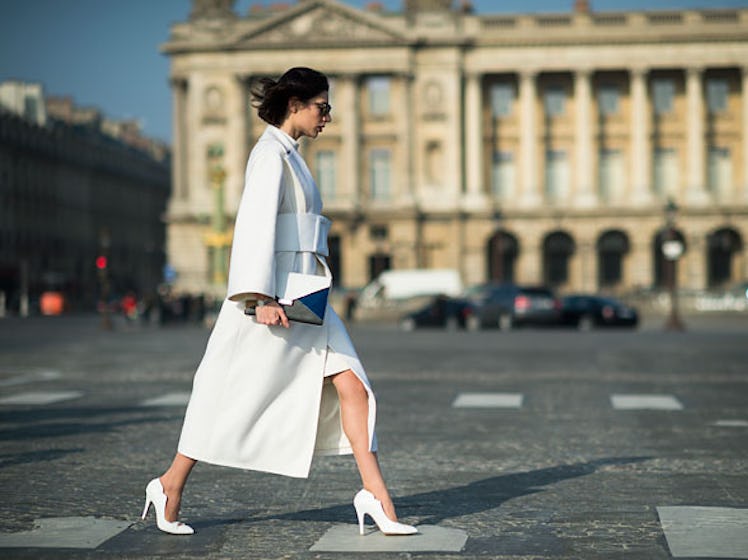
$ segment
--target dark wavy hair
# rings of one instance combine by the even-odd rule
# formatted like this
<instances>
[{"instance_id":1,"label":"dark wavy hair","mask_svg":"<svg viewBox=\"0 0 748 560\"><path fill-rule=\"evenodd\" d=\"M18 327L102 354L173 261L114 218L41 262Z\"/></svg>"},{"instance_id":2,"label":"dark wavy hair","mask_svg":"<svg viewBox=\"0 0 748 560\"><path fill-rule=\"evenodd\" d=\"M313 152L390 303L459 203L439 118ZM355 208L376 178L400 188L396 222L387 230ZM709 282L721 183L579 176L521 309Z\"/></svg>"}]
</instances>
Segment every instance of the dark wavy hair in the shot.
<instances>
[{"instance_id":1,"label":"dark wavy hair","mask_svg":"<svg viewBox=\"0 0 748 560\"><path fill-rule=\"evenodd\" d=\"M252 90L253 104L258 110L259 117L269 124L279 126L284 120L288 111L288 103L291 98L297 98L304 103L324 92L329 90L329 84L326 76L320 72L307 67L294 67L285 72L277 81L271 78L262 78Z\"/></svg>"}]
</instances>

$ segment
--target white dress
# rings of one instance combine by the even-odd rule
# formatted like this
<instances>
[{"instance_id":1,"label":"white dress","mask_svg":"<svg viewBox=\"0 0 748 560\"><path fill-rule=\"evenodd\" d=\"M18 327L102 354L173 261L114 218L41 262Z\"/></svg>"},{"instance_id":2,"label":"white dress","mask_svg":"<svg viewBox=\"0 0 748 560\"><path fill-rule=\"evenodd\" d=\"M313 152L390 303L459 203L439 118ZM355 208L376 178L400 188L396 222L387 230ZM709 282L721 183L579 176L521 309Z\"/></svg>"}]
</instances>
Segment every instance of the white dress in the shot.
<instances>
[{"instance_id":1,"label":"white dress","mask_svg":"<svg viewBox=\"0 0 748 560\"><path fill-rule=\"evenodd\" d=\"M242 197L236 219L227 294L196 373L178 447L179 452L194 459L220 465L307 478L314 454L351 454L351 446L342 429L337 391L323 377L351 368L368 392L369 449L376 452L375 418L377 404L368 379L342 321L328 304L322 327L292 322L290 328L262 325L244 312L246 293L276 294L276 287L289 271L330 275L325 259L328 221L321 217L322 203L315 183L298 150L298 143L275 126L268 126L250 154ZM296 228L289 233L289 226L296 223L313 226ZM299 246L280 246L291 242Z\"/></svg>"}]
</instances>

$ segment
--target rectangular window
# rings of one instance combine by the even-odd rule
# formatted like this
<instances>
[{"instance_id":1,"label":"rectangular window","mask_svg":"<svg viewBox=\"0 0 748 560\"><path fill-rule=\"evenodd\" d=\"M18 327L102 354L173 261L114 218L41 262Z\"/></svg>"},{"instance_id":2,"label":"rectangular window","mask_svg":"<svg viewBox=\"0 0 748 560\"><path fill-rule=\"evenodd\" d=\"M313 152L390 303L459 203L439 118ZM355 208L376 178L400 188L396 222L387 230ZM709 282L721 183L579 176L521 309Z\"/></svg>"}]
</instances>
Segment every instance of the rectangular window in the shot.
<instances>
[{"instance_id":1,"label":"rectangular window","mask_svg":"<svg viewBox=\"0 0 748 560\"><path fill-rule=\"evenodd\" d=\"M658 148L654 150L653 165L653 186L655 194L663 199L670 195L674 194L678 189L678 169L676 151L672 148Z\"/></svg>"},{"instance_id":2,"label":"rectangular window","mask_svg":"<svg viewBox=\"0 0 748 560\"><path fill-rule=\"evenodd\" d=\"M662 115L673 112L673 102L675 94L675 84L673 80L668 78L655 78L652 83L654 110L656 115Z\"/></svg>"},{"instance_id":3,"label":"rectangular window","mask_svg":"<svg viewBox=\"0 0 748 560\"><path fill-rule=\"evenodd\" d=\"M544 90L544 106L546 115L552 117L564 115L566 93L563 87L559 86L550 86Z\"/></svg>"},{"instance_id":4,"label":"rectangular window","mask_svg":"<svg viewBox=\"0 0 748 560\"><path fill-rule=\"evenodd\" d=\"M550 150L546 152L545 173L545 188L546 200L549 202L559 202L565 199L568 193L569 179L569 167L566 152L561 150Z\"/></svg>"},{"instance_id":5,"label":"rectangular window","mask_svg":"<svg viewBox=\"0 0 748 560\"><path fill-rule=\"evenodd\" d=\"M716 195L718 199L724 199L729 196L732 184L732 164L730 156L730 151L728 148L714 147L710 147L708 157L708 172L709 190Z\"/></svg>"},{"instance_id":6,"label":"rectangular window","mask_svg":"<svg viewBox=\"0 0 748 560\"><path fill-rule=\"evenodd\" d=\"M377 116L383 116L389 114L390 110L390 79L385 76L374 76L367 79L367 89L369 101L369 114Z\"/></svg>"},{"instance_id":7,"label":"rectangular window","mask_svg":"<svg viewBox=\"0 0 748 560\"><path fill-rule=\"evenodd\" d=\"M623 159L620 150L616 150L604 149L599 152L598 179L600 199L606 202L610 202L620 198L623 189L624 173Z\"/></svg>"},{"instance_id":8,"label":"rectangular window","mask_svg":"<svg viewBox=\"0 0 748 560\"><path fill-rule=\"evenodd\" d=\"M496 151L493 156L491 183L491 190L494 197L499 198L509 198L513 195L515 180L515 168L513 152L504 152Z\"/></svg>"},{"instance_id":9,"label":"rectangular window","mask_svg":"<svg viewBox=\"0 0 748 560\"><path fill-rule=\"evenodd\" d=\"M335 167L336 160L334 151L327 150L317 152L316 158L317 183L323 200L334 200L336 196L336 171Z\"/></svg>"},{"instance_id":10,"label":"rectangular window","mask_svg":"<svg viewBox=\"0 0 748 560\"><path fill-rule=\"evenodd\" d=\"M605 116L616 115L619 111L619 90L617 86L613 85L602 85L598 91L598 101L599 111L601 115Z\"/></svg>"},{"instance_id":11,"label":"rectangular window","mask_svg":"<svg viewBox=\"0 0 748 560\"><path fill-rule=\"evenodd\" d=\"M383 201L389 200L390 196L390 177L391 173L390 156L390 151L386 149L373 149L370 153L370 185L371 199Z\"/></svg>"},{"instance_id":12,"label":"rectangular window","mask_svg":"<svg viewBox=\"0 0 748 560\"><path fill-rule=\"evenodd\" d=\"M512 84L504 83L492 85L490 92L492 113L494 117L501 117L510 115L512 112L512 106L514 99L514 88Z\"/></svg>"},{"instance_id":13,"label":"rectangular window","mask_svg":"<svg viewBox=\"0 0 748 560\"><path fill-rule=\"evenodd\" d=\"M706 84L707 88L707 104L709 112L712 114L720 113L726 111L728 102L728 97L729 89L727 79L708 79Z\"/></svg>"}]
</instances>

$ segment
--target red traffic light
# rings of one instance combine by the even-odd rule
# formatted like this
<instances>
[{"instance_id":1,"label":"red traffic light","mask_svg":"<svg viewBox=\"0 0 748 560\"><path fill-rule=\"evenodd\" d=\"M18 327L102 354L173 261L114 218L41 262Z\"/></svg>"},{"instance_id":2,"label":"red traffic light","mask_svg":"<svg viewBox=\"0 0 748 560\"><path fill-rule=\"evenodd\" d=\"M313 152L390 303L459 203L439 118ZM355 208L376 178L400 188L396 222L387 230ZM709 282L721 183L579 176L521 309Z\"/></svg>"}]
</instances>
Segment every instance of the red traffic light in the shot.
<instances>
[{"instance_id":1,"label":"red traffic light","mask_svg":"<svg viewBox=\"0 0 748 560\"><path fill-rule=\"evenodd\" d=\"M100 270L106 269L107 265L107 257L105 256L99 256L96 258L95 265L96 263L96 268Z\"/></svg>"}]
</instances>

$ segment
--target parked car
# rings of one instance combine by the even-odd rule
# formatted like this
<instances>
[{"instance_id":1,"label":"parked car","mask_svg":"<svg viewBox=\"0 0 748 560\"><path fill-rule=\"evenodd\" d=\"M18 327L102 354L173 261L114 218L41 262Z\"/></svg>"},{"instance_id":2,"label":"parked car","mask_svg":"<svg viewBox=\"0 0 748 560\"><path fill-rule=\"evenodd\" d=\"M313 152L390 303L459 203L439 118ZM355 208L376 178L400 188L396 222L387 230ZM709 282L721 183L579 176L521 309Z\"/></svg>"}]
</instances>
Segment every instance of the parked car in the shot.
<instances>
[{"instance_id":1,"label":"parked car","mask_svg":"<svg viewBox=\"0 0 748 560\"><path fill-rule=\"evenodd\" d=\"M444 328L452 330L466 327L466 317L471 313L471 304L467 300L440 295L435 297L426 305L412 312L405 314L400 320L400 328L407 331L411 331L417 328Z\"/></svg>"},{"instance_id":2,"label":"parked car","mask_svg":"<svg viewBox=\"0 0 748 560\"><path fill-rule=\"evenodd\" d=\"M529 325L540 326L557 325L560 318L560 303L551 290L544 287L521 286L514 284L481 284L467 290L465 297L471 304L465 320L468 329L473 330L484 328L498 327L503 330L508 330L518 326Z\"/></svg>"},{"instance_id":3,"label":"parked car","mask_svg":"<svg viewBox=\"0 0 748 560\"><path fill-rule=\"evenodd\" d=\"M638 314L635 308L628 306L615 298L584 294L568 295L562 299L561 320L562 325L575 327L581 330L587 330L600 327L636 327L638 323Z\"/></svg>"}]
</instances>

